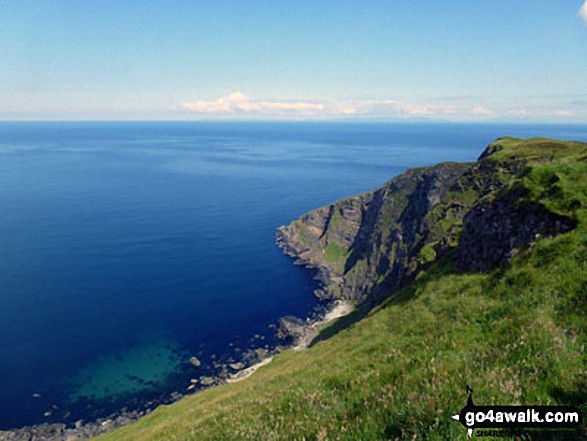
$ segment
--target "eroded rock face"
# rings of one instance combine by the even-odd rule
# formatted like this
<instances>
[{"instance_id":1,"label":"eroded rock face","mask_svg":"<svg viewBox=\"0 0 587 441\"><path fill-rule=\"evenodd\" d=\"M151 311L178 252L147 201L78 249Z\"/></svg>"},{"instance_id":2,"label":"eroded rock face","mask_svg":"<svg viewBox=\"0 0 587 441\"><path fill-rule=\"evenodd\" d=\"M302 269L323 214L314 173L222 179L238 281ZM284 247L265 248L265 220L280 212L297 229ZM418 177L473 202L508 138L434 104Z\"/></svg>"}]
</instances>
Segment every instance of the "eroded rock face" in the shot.
<instances>
[{"instance_id":1,"label":"eroded rock face","mask_svg":"<svg viewBox=\"0 0 587 441\"><path fill-rule=\"evenodd\" d=\"M499 140L487 148L476 163L445 163L430 167L408 170L376 190L339 201L306 214L277 232L277 243L289 255L297 259L295 263L314 269L322 286L315 294L324 299L352 299L371 307L405 286L433 261L451 252L457 258L460 271L484 271L494 267L507 264L513 255L539 237L553 236L570 231L577 225L573 220L551 212L544 206L512 187L512 182L521 179L527 171L528 158L514 151L504 156ZM530 156L534 161L539 154L541 163L548 162L552 156L548 148L542 146Z\"/></svg>"},{"instance_id":2,"label":"eroded rock face","mask_svg":"<svg viewBox=\"0 0 587 441\"><path fill-rule=\"evenodd\" d=\"M525 200L525 196L522 192L516 191L498 195L495 199L482 201L473 207L466 215L463 222L463 230L458 249L458 263L459 271L485 271L495 267L507 265L512 257L521 249L527 247L532 242L544 237L550 237L570 231L576 227L577 222L564 216L551 212L539 203Z\"/></svg>"},{"instance_id":3,"label":"eroded rock face","mask_svg":"<svg viewBox=\"0 0 587 441\"><path fill-rule=\"evenodd\" d=\"M446 204L448 195L459 182L471 168L472 164L445 163L430 167L409 170L393 179L377 190L343 200L308 213L287 227L281 227L277 233L277 242L287 254L297 259L297 263L316 270L316 276L323 288L316 293L319 297L329 299L354 299L362 302L381 298L390 288L402 286L413 278L425 260L419 255L425 246L435 243L436 249L433 253L441 253L448 247L441 243L441 239L457 235L459 231L448 231L440 227L439 222L447 217L451 219L463 217L467 204L454 203Z\"/></svg>"},{"instance_id":4,"label":"eroded rock face","mask_svg":"<svg viewBox=\"0 0 587 441\"><path fill-rule=\"evenodd\" d=\"M290 343L294 344L304 335L306 328L306 322L299 318L294 316L286 316L279 319L278 322L277 336L282 339Z\"/></svg>"}]
</instances>

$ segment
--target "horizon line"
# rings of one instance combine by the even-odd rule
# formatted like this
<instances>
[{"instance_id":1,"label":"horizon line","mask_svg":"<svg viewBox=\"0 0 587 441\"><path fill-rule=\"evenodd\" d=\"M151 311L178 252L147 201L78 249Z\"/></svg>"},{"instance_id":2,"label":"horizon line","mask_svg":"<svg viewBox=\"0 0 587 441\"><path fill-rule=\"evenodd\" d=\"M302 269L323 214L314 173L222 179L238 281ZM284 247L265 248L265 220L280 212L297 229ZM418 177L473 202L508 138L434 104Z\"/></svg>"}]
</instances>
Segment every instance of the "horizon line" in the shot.
<instances>
[{"instance_id":1,"label":"horizon line","mask_svg":"<svg viewBox=\"0 0 587 441\"><path fill-rule=\"evenodd\" d=\"M92 122L131 123L220 123L346 123L386 123L390 124L399 123L428 124L426 123L451 124L475 124L482 125L501 124L524 125L587 125L587 121L535 120L517 120L503 119L469 120L465 119L461 120L417 118L399 118L395 119L359 118L351 119L347 118L309 119L220 119L213 118L207 119L102 119L95 118L79 119L35 119L0 119L0 123L31 123L35 122L42 123L88 123Z\"/></svg>"}]
</instances>

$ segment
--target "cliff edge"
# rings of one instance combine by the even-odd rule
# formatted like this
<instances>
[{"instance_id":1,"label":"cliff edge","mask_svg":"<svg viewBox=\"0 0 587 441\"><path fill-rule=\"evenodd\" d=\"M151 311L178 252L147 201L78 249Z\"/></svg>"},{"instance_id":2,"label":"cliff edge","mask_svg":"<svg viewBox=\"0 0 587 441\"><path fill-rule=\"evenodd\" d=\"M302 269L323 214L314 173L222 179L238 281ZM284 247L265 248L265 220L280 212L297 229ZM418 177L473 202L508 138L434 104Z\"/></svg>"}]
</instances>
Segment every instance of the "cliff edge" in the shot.
<instances>
[{"instance_id":1,"label":"cliff edge","mask_svg":"<svg viewBox=\"0 0 587 441\"><path fill-rule=\"evenodd\" d=\"M548 170L550 163L570 155L585 154L587 145L582 143L539 139L500 138L488 146L475 163L444 163L429 167L410 169L389 181L376 190L348 198L310 212L277 231L277 243L289 255L297 259L296 263L315 269L322 286L315 294L324 299L349 299L372 306L404 287L437 258L448 256L457 260L460 272L485 271L507 264L512 257L532 244L535 240L570 231L577 225L572 200L566 208L559 205L564 200L556 173Z\"/></svg>"},{"instance_id":2,"label":"cliff edge","mask_svg":"<svg viewBox=\"0 0 587 441\"><path fill-rule=\"evenodd\" d=\"M473 387L479 402L509 405L573 405L587 411L587 144L545 140L502 138L491 144L474 164L445 164L407 171L376 190L314 210L278 231L278 243L301 264L314 267L324 284L320 296L352 298L365 306L320 328L315 344L305 351L284 351L244 381L212 387L169 406L161 406L143 419L102 436L104 440L191 439L397 439L464 440L468 433L452 417L468 399L466 385ZM521 436L536 439L585 440L587 432L584 424L574 430L558 432L522 432ZM291 318L283 321L284 332L296 332L301 322ZM376 308L368 308L388 296Z\"/></svg>"}]
</instances>

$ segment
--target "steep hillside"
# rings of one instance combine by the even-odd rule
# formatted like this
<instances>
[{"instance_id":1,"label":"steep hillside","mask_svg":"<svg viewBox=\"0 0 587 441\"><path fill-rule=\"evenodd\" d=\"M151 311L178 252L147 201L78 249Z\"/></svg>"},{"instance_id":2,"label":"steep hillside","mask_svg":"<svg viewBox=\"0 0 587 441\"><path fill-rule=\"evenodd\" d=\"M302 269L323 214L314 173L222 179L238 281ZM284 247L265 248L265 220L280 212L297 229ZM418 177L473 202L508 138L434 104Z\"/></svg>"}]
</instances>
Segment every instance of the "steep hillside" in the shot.
<instances>
[{"instance_id":1,"label":"steep hillside","mask_svg":"<svg viewBox=\"0 0 587 441\"><path fill-rule=\"evenodd\" d=\"M571 142L554 144L549 140L522 141L505 137L490 145L481 156L478 162L469 164L445 163L430 167L409 170L374 191L340 201L306 214L287 227L281 227L278 232L278 244L300 263L316 269L323 286L316 294L323 298L346 298L374 304L406 285L435 259L458 247L460 270L488 269L496 265L506 265L513 253L531 243L535 235L548 236L571 230L576 224L575 220L551 211L529 194L523 180L530 172L529 163L548 161L585 147Z\"/></svg>"},{"instance_id":2,"label":"steep hillside","mask_svg":"<svg viewBox=\"0 0 587 441\"><path fill-rule=\"evenodd\" d=\"M465 384L474 387L477 404L572 404L587 408L587 144L505 138L492 144L475 164L445 164L406 172L377 190L313 211L279 232L279 241L288 253L317 268L325 285L322 296L353 298L364 307L323 330L309 350L284 352L245 381L213 388L159 409L136 423L106 434L104 440L265 439L465 439L466 431L450 417L466 403ZM544 435L544 439L587 439L584 427L578 431ZM368 307L380 301L379 306L367 312ZM539 439L541 435L526 434L531 439Z\"/></svg>"}]
</instances>

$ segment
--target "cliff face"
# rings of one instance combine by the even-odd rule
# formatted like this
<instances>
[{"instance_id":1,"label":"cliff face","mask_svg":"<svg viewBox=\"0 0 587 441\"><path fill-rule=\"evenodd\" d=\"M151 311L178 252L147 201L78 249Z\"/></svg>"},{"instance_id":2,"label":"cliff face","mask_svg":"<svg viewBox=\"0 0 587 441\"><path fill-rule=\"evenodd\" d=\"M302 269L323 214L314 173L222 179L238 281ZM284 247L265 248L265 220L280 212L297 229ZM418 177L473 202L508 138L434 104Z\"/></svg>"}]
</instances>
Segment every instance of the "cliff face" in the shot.
<instances>
[{"instance_id":1,"label":"cliff face","mask_svg":"<svg viewBox=\"0 0 587 441\"><path fill-rule=\"evenodd\" d=\"M576 220L551 212L541 204L527 199L524 191L508 189L493 200L484 200L473 206L464 219L464 226L458 249L458 263L460 271L485 271L497 266L505 266L513 256L533 242L543 237L555 236L570 231L575 228L577 224Z\"/></svg>"},{"instance_id":2,"label":"cliff face","mask_svg":"<svg viewBox=\"0 0 587 441\"><path fill-rule=\"evenodd\" d=\"M585 144L556 142L549 140L520 140L505 138L492 143L475 163L445 163L430 167L408 170L376 190L342 200L308 213L277 232L277 242L287 254L297 259L296 263L316 269L322 288L315 293L324 299L343 298L374 305L411 281L434 260L451 253L461 271L482 271L506 264L518 252L540 238L567 232L576 227L576 221L566 214L555 213L544 204L535 188L526 188L534 165L541 166L562 156L569 150L575 153L586 148ZM538 190L556 185L556 179L550 176Z\"/></svg>"}]
</instances>

